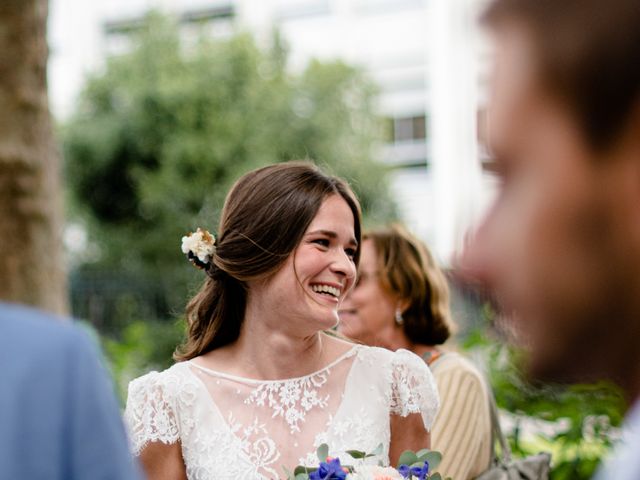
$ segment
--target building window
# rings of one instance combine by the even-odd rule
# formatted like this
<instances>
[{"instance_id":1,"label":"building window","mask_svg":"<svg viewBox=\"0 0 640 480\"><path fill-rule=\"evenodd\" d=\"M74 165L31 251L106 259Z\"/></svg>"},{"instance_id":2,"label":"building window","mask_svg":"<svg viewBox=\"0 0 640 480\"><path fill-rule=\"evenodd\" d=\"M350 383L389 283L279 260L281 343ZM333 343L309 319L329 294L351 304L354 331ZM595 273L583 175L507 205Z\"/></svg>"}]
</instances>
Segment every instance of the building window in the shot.
<instances>
[{"instance_id":1,"label":"building window","mask_svg":"<svg viewBox=\"0 0 640 480\"><path fill-rule=\"evenodd\" d=\"M188 11L182 14L180 19L182 23L208 23L214 21L219 21L225 19L233 19L235 16L235 10L233 5L227 5L225 6L213 7L208 9Z\"/></svg>"},{"instance_id":2,"label":"building window","mask_svg":"<svg viewBox=\"0 0 640 480\"><path fill-rule=\"evenodd\" d=\"M356 0L354 4L356 11L360 13L371 14L378 14L395 13L402 10L421 8L425 7L427 4L427 0Z\"/></svg>"},{"instance_id":3,"label":"building window","mask_svg":"<svg viewBox=\"0 0 640 480\"><path fill-rule=\"evenodd\" d=\"M194 44L203 33L213 38L225 38L231 35L236 14L235 7L231 4L199 10L194 10L178 13L176 18L181 28L182 38ZM133 47L133 35L141 30L146 24L144 16L132 18L112 20L104 23L103 28L106 39L106 51L108 55L115 56L128 53Z\"/></svg>"},{"instance_id":4,"label":"building window","mask_svg":"<svg viewBox=\"0 0 640 480\"><path fill-rule=\"evenodd\" d=\"M275 15L277 20L282 21L295 20L310 17L315 17L329 14L331 10L328 0L281 0L277 6Z\"/></svg>"},{"instance_id":5,"label":"building window","mask_svg":"<svg viewBox=\"0 0 640 480\"><path fill-rule=\"evenodd\" d=\"M387 144L383 147L382 156L386 163L393 166L400 167L419 166L423 167L428 162L427 153L427 116L423 115L405 116L393 118L388 118L386 122L386 138Z\"/></svg>"},{"instance_id":6,"label":"building window","mask_svg":"<svg viewBox=\"0 0 640 480\"><path fill-rule=\"evenodd\" d=\"M387 137L390 143L397 143L419 141L424 141L427 136L426 128L427 128L425 115L417 115L419 116L403 117L389 119L387 130Z\"/></svg>"}]
</instances>

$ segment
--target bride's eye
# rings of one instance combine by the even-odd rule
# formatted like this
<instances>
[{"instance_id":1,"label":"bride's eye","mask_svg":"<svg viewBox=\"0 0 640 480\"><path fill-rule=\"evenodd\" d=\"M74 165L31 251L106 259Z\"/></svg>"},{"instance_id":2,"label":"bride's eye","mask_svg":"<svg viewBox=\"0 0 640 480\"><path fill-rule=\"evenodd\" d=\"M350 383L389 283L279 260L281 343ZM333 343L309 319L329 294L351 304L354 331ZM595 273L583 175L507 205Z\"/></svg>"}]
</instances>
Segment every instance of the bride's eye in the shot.
<instances>
[{"instance_id":1,"label":"bride's eye","mask_svg":"<svg viewBox=\"0 0 640 480\"><path fill-rule=\"evenodd\" d=\"M329 247L329 240L327 239L316 239L311 242L320 245L324 247Z\"/></svg>"},{"instance_id":2,"label":"bride's eye","mask_svg":"<svg viewBox=\"0 0 640 480\"><path fill-rule=\"evenodd\" d=\"M350 259L352 260L354 259L356 254L356 250L352 248L348 248L344 250L346 251L345 252Z\"/></svg>"}]
</instances>

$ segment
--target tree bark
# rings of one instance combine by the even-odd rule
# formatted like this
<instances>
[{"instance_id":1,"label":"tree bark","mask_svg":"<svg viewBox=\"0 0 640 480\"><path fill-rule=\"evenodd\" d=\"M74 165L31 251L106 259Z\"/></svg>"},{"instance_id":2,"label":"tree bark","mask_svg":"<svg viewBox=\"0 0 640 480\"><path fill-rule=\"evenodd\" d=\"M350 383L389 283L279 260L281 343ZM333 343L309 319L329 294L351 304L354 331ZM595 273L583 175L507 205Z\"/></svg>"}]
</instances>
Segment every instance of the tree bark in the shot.
<instances>
[{"instance_id":1,"label":"tree bark","mask_svg":"<svg viewBox=\"0 0 640 480\"><path fill-rule=\"evenodd\" d=\"M66 274L63 265L62 230L63 224L60 179L60 158L54 137L48 104L46 72L48 52L46 34L48 0L0 0L0 299L35 306L57 313L66 313L68 309Z\"/></svg>"}]
</instances>

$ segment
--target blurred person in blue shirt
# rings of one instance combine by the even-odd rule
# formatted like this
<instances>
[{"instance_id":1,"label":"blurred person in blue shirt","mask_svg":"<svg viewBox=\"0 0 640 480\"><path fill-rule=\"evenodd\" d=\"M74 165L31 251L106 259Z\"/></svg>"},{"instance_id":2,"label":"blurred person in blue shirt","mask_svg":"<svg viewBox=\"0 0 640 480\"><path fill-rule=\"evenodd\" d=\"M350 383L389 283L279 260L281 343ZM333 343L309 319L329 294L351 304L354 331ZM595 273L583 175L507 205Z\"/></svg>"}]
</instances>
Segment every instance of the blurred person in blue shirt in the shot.
<instances>
[{"instance_id":1,"label":"blurred person in blue shirt","mask_svg":"<svg viewBox=\"0 0 640 480\"><path fill-rule=\"evenodd\" d=\"M0 351L0 479L23 480L72 480L77 479L124 480L141 478L138 468L130 454L123 424L111 384L91 340L78 328L57 318L30 308L0 303L0 337L2 344Z\"/></svg>"},{"instance_id":2,"label":"blurred person in blue shirt","mask_svg":"<svg viewBox=\"0 0 640 480\"><path fill-rule=\"evenodd\" d=\"M487 118L487 145L494 159L493 166L501 180L498 196L461 260L461 272L487 285L526 339L530 349L529 373L534 379L569 382L610 379L622 386L632 406L625 423L629 434L614 457L599 474L599 479L640 480L640 230L640 2L633 0L492 0L482 17L494 38L496 63L491 81L492 95Z\"/></svg>"}]
</instances>

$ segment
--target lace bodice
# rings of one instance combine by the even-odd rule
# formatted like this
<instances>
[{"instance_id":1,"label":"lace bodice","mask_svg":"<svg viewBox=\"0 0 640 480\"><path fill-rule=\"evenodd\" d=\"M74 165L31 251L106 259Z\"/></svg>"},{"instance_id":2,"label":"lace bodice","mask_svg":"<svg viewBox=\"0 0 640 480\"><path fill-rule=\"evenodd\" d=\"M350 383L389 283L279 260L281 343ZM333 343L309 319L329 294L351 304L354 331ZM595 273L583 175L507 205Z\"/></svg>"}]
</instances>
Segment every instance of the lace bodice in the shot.
<instances>
[{"instance_id":1,"label":"lace bodice","mask_svg":"<svg viewBox=\"0 0 640 480\"><path fill-rule=\"evenodd\" d=\"M420 358L405 350L391 352L383 349L357 345L322 370L306 376L286 380L264 381L248 379L210 370L191 362L181 362L162 372L152 372L131 382L125 415L136 456L150 442L174 443L180 441L188 478L192 480L227 479L273 479L284 477L283 467L292 468L298 464L317 465L315 450L325 442L331 447L330 456L337 456L351 464L358 463L344 452L351 450L373 451L382 442L383 450L379 456L366 459L369 463L388 462L390 431L390 415L406 416L412 413L421 413L426 428L430 429L438 407L437 391L429 369Z\"/></svg>"}]
</instances>

